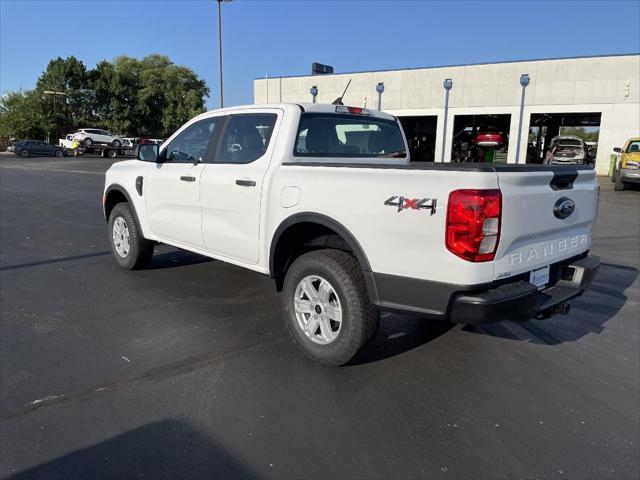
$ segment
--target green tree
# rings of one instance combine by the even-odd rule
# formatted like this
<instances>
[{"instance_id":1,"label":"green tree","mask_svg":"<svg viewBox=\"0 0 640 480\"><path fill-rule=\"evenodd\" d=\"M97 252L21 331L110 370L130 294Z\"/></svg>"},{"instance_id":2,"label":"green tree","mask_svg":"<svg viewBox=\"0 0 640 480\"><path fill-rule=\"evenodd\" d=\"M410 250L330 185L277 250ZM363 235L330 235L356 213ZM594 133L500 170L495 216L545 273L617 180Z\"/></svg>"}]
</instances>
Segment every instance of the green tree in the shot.
<instances>
[{"instance_id":1,"label":"green tree","mask_svg":"<svg viewBox=\"0 0 640 480\"><path fill-rule=\"evenodd\" d=\"M167 56L151 55L140 60L124 56L116 58L113 62L100 62L91 74L97 107L96 112L105 128L123 134L135 136L145 133L153 137L166 137L193 116L204 111L204 98L209 95L209 90L205 83L191 69L173 64Z\"/></svg>"},{"instance_id":2,"label":"green tree","mask_svg":"<svg viewBox=\"0 0 640 480\"><path fill-rule=\"evenodd\" d=\"M582 138L586 142L597 142L599 135L599 127L590 127L588 131L585 127L579 127L561 126L560 129L560 135L565 135L576 136Z\"/></svg>"},{"instance_id":3,"label":"green tree","mask_svg":"<svg viewBox=\"0 0 640 480\"><path fill-rule=\"evenodd\" d=\"M71 56L65 59L58 57L49 62L46 69L37 80L36 89L45 101L43 107L47 115L51 116L56 127L56 134L69 132L81 126L93 124L96 119L93 113L95 106L95 96L89 86L89 76L84 63ZM44 92L57 92L64 93L64 95L49 94Z\"/></svg>"},{"instance_id":4,"label":"green tree","mask_svg":"<svg viewBox=\"0 0 640 480\"><path fill-rule=\"evenodd\" d=\"M53 119L47 115L43 108L42 99L36 90L25 91L9 92L0 99L0 136L7 137L44 139L54 128Z\"/></svg>"},{"instance_id":5,"label":"green tree","mask_svg":"<svg viewBox=\"0 0 640 480\"><path fill-rule=\"evenodd\" d=\"M100 61L94 69L87 69L84 64L73 56L64 59L60 57L51 60L39 78L33 91L8 93L2 101L0 112L1 133L23 137L29 136L41 138L69 133L81 127L100 127L125 136L138 136L145 134L154 137L167 137L186 121L204 110L204 100L209 94L208 86L191 69L176 65L165 55L150 55L140 60L135 58L124 56L108 61ZM44 92L60 92L64 95L53 95Z\"/></svg>"}]
</instances>

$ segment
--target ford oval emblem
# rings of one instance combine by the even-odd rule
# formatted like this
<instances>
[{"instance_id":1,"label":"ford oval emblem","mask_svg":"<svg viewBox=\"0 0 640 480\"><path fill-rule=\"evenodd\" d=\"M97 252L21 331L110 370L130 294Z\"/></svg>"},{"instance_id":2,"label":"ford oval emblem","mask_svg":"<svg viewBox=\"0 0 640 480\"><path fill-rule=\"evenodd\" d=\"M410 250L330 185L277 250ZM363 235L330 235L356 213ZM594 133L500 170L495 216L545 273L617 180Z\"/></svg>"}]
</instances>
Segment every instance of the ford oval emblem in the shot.
<instances>
[{"instance_id":1,"label":"ford oval emblem","mask_svg":"<svg viewBox=\"0 0 640 480\"><path fill-rule=\"evenodd\" d=\"M553 212L555 217L562 219L564 219L568 217L574 212L575 208L575 202L569 198L563 197L558 199L554 206Z\"/></svg>"}]
</instances>

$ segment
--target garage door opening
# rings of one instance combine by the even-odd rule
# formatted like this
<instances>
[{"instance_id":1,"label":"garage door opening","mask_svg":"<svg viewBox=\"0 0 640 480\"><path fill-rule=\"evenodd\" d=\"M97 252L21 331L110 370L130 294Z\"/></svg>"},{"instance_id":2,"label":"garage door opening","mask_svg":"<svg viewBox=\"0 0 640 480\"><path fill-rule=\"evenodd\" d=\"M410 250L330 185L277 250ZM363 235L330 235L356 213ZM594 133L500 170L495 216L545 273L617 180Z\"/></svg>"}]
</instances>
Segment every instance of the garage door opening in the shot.
<instances>
[{"instance_id":1,"label":"garage door opening","mask_svg":"<svg viewBox=\"0 0 640 480\"><path fill-rule=\"evenodd\" d=\"M510 128L511 114L499 114L495 115L455 115L454 123L451 161L456 162L483 162L490 163L507 161L509 139L508 135Z\"/></svg>"},{"instance_id":2,"label":"garage door opening","mask_svg":"<svg viewBox=\"0 0 640 480\"><path fill-rule=\"evenodd\" d=\"M433 162L435 158L435 149L437 122L437 116L408 116L399 118L409 145L411 163L418 162Z\"/></svg>"},{"instance_id":3,"label":"garage door opening","mask_svg":"<svg viewBox=\"0 0 640 480\"><path fill-rule=\"evenodd\" d=\"M531 114L527 150L527 163L537 164L550 163L577 163L590 164L594 163L596 157L601 119L601 112L590 112L588 113L559 113L547 114L543 113Z\"/></svg>"}]
</instances>

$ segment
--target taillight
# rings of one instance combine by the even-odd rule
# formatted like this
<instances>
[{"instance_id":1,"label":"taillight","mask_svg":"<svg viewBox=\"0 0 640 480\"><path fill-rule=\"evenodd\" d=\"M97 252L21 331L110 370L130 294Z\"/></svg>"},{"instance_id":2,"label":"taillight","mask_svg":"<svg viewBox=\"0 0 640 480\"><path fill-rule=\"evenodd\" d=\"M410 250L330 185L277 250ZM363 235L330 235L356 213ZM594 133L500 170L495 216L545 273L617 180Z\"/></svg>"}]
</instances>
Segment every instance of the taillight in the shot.
<instances>
[{"instance_id":1,"label":"taillight","mask_svg":"<svg viewBox=\"0 0 640 480\"><path fill-rule=\"evenodd\" d=\"M466 260L474 262L480 262L489 261L494 259L499 240L501 224L501 193L499 189L490 190L457 190L450 193L447 210L446 239L446 246L449 251Z\"/></svg>"},{"instance_id":2,"label":"taillight","mask_svg":"<svg viewBox=\"0 0 640 480\"><path fill-rule=\"evenodd\" d=\"M336 113L346 113L350 114L369 115L371 112L368 110L363 108L339 105L335 109Z\"/></svg>"}]
</instances>

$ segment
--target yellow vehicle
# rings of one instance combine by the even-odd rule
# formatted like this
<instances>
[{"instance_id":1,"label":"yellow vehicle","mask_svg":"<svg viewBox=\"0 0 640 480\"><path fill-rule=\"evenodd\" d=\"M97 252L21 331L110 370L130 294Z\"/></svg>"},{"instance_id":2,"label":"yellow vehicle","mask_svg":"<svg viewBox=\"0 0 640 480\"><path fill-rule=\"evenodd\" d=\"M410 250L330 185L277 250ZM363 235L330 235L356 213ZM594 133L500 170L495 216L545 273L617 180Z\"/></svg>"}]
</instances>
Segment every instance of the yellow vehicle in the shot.
<instances>
[{"instance_id":1,"label":"yellow vehicle","mask_svg":"<svg viewBox=\"0 0 640 480\"><path fill-rule=\"evenodd\" d=\"M640 137L633 137L628 140L623 148L615 147L613 151L620 154L613 173L612 180L615 184L614 188L617 192L625 189L626 184L631 183L640 183Z\"/></svg>"}]
</instances>

